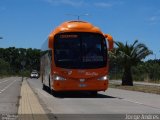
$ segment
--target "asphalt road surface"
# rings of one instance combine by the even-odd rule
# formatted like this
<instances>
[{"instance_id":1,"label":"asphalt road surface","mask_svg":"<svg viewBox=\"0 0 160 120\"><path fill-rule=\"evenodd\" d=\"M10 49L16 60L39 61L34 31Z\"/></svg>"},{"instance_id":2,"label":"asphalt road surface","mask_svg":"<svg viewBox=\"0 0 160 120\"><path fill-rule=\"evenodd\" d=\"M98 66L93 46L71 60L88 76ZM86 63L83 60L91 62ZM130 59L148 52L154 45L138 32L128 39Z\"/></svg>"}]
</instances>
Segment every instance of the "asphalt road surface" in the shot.
<instances>
[{"instance_id":1,"label":"asphalt road surface","mask_svg":"<svg viewBox=\"0 0 160 120\"><path fill-rule=\"evenodd\" d=\"M0 114L17 114L18 109L18 105L20 92L21 82L21 78L19 77L12 77L8 78L0 79Z\"/></svg>"},{"instance_id":2,"label":"asphalt road surface","mask_svg":"<svg viewBox=\"0 0 160 120\"><path fill-rule=\"evenodd\" d=\"M128 118L129 119L133 118L132 114L139 114L143 115L154 114L157 119L160 120L160 96L158 95L139 92L137 92L122 90L109 88L106 92L99 92L97 96L95 97L92 96L87 93L67 93L56 97L50 94L46 91L42 90L42 85L39 79L28 79L29 84L36 94L43 107L48 114L50 114L54 115L54 118L60 118L64 120L68 119L67 118L66 116L71 116L76 118L76 120L78 115L80 119L84 117L83 116L87 117L93 120L95 117L95 120L98 119L102 119L107 117L110 120L118 120L122 119L123 120ZM128 117L127 115L131 115L130 114L132 115ZM67 117L69 119L72 117Z\"/></svg>"}]
</instances>

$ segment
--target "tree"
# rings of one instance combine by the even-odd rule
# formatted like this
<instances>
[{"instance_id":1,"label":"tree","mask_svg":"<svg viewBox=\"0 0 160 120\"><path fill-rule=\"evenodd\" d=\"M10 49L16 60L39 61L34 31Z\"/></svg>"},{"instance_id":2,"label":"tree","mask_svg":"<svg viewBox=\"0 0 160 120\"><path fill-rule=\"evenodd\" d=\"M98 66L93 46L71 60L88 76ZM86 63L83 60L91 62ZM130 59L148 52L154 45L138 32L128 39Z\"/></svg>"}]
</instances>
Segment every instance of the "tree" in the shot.
<instances>
[{"instance_id":1,"label":"tree","mask_svg":"<svg viewBox=\"0 0 160 120\"><path fill-rule=\"evenodd\" d=\"M10 69L10 67L9 63L0 58L0 76L3 75L1 76L6 75L7 75Z\"/></svg>"},{"instance_id":2,"label":"tree","mask_svg":"<svg viewBox=\"0 0 160 120\"><path fill-rule=\"evenodd\" d=\"M7 73L8 71L8 74L15 75L20 74L23 68L23 66L21 64L22 61L26 61L24 62L26 63L24 67L26 71L30 72L34 69L38 70L39 72L40 66L40 57L41 51L38 49L34 49L30 48L26 49L27 48L20 48L10 47L8 48L0 48L0 74L1 76L1 72L3 76L3 73ZM8 70L9 68L9 72ZM7 67L4 67L5 66Z\"/></svg>"},{"instance_id":3,"label":"tree","mask_svg":"<svg viewBox=\"0 0 160 120\"><path fill-rule=\"evenodd\" d=\"M133 82L132 73L131 68L132 70L132 66L136 66L140 61L150 54L152 54L152 51L149 50L145 44L139 43L138 44L138 40L134 40L136 41L131 45L128 45L128 43L124 44L121 42L115 42L115 44L119 47L116 50L116 54L119 64L121 64L123 68L124 72L123 70L122 83L122 85L126 85L133 86Z\"/></svg>"},{"instance_id":4,"label":"tree","mask_svg":"<svg viewBox=\"0 0 160 120\"><path fill-rule=\"evenodd\" d=\"M153 81L153 80L156 81L156 80L160 80L160 65L158 60L150 60L145 63L146 67L146 72L148 75L149 79Z\"/></svg>"}]
</instances>

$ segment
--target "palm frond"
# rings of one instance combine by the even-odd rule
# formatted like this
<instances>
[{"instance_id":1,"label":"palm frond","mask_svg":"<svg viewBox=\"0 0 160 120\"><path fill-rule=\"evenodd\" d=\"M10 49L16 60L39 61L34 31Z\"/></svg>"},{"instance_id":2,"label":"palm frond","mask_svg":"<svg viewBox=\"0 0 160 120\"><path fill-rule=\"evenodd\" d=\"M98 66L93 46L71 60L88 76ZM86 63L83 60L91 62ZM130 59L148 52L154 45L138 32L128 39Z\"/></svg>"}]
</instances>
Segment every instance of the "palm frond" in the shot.
<instances>
[{"instance_id":1,"label":"palm frond","mask_svg":"<svg viewBox=\"0 0 160 120\"><path fill-rule=\"evenodd\" d=\"M150 54L152 54L152 51L149 50L146 45L142 43L138 43L138 40L135 40L133 44L129 45L128 46L127 41L124 45L122 42L115 42L118 47L116 53L117 51L117 55L120 57L118 58L125 59L124 61L130 61L131 64L131 60L137 63L139 61L142 59L143 59Z\"/></svg>"}]
</instances>

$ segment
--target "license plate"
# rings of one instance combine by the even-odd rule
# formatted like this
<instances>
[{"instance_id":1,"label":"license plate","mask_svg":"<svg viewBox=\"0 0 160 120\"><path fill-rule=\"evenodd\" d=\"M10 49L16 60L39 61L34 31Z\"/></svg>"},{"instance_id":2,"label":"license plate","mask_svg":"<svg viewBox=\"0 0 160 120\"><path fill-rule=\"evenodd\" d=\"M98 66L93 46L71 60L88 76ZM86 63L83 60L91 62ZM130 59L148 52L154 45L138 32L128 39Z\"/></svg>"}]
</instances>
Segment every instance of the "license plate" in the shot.
<instances>
[{"instance_id":1,"label":"license plate","mask_svg":"<svg viewBox=\"0 0 160 120\"><path fill-rule=\"evenodd\" d=\"M79 84L79 87L86 87L86 84Z\"/></svg>"}]
</instances>

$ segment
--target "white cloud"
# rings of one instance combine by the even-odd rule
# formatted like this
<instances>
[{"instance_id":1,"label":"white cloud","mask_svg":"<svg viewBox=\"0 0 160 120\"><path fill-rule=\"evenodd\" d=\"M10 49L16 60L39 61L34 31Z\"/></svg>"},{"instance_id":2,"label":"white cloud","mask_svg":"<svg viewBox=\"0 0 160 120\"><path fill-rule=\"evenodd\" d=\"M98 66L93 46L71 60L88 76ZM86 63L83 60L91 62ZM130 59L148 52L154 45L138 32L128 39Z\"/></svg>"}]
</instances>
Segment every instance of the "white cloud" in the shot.
<instances>
[{"instance_id":1,"label":"white cloud","mask_svg":"<svg viewBox=\"0 0 160 120\"><path fill-rule=\"evenodd\" d=\"M152 15L150 15L150 17L146 20L148 21L150 25L156 25L160 23L160 9L156 9L158 10L153 11Z\"/></svg>"},{"instance_id":2,"label":"white cloud","mask_svg":"<svg viewBox=\"0 0 160 120\"><path fill-rule=\"evenodd\" d=\"M108 8L119 5L123 5L125 3L121 2L114 2L116 1L110 2L104 2L98 1L100 2L89 2L86 0L42 0L46 2L47 2L52 5L66 5L74 7L85 7L83 6L87 7L91 6L95 7L104 8Z\"/></svg>"},{"instance_id":3,"label":"white cloud","mask_svg":"<svg viewBox=\"0 0 160 120\"><path fill-rule=\"evenodd\" d=\"M158 24L160 21L160 13L159 15L155 15L150 17L149 20L150 24L154 25L152 24Z\"/></svg>"},{"instance_id":4,"label":"white cloud","mask_svg":"<svg viewBox=\"0 0 160 120\"><path fill-rule=\"evenodd\" d=\"M123 1L117 1L103 2L100 1L98 2L93 3L94 6L99 7L106 8L110 8L116 6L121 6L125 4L125 2Z\"/></svg>"},{"instance_id":5,"label":"white cloud","mask_svg":"<svg viewBox=\"0 0 160 120\"><path fill-rule=\"evenodd\" d=\"M152 16L152 18L151 16L149 20L152 21L156 21L157 20L157 16Z\"/></svg>"},{"instance_id":6,"label":"white cloud","mask_svg":"<svg viewBox=\"0 0 160 120\"><path fill-rule=\"evenodd\" d=\"M100 2L98 2L93 4L98 7L112 7L114 5L110 3Z\"/></svg>"},{"instance_id":7,"label":"white cloud","mask_svg":"<svg viewBox=\"0 0 160 120\"><path fill-rule=\"evenodd\" d=\"M82 0L43 0L53 5L62 5L60 4L68 5L74 7L79 7L85 4L84 3Z\"/></svg>"}]
</instances>

